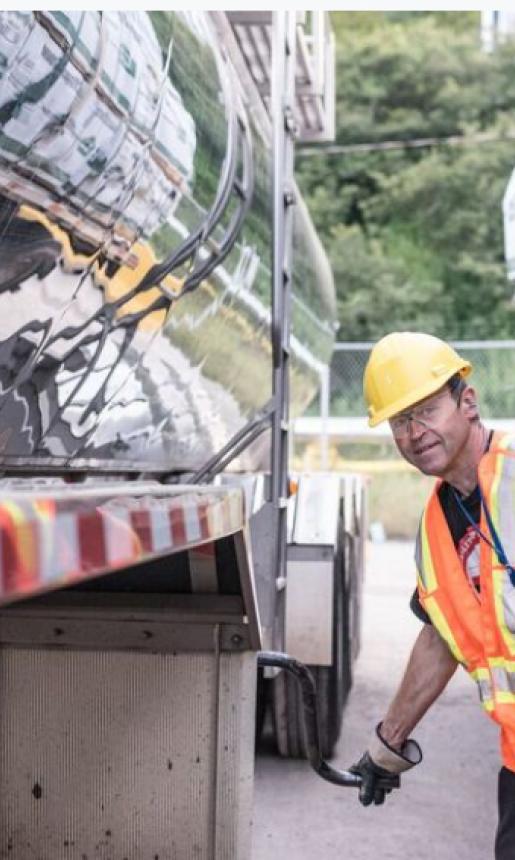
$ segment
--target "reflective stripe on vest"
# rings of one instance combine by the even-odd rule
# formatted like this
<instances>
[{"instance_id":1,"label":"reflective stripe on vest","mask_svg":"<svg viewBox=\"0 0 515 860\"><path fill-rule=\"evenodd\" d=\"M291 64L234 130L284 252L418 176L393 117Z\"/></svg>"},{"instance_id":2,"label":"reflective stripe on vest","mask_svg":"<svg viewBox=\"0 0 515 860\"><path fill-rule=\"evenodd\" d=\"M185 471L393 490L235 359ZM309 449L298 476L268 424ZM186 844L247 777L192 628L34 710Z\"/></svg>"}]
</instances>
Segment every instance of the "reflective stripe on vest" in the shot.
<instances>
[{"instance_id":1,"label":"reflective stripe on vest","mask_svg":"<svg viewBox=\"0 0 515 860\"><path fill-rule=\"evenodd\" d=\"M435 626L442 638L446 641L456 660L462 664L465 664L465 658L454 636L448 623L435 598L428 596L424 602L424 607L428 613L434 626Z\"/></svg>"},{"instance_id":2,"label":"reflective stripe on vest","mask_svg":"<svg viewBox=\"0 0 515 860\"><path fill-rule=\"evenodd\" d=\"M494 710L495 704L507 704L511 705L515 704L515 666L513 671L507 671L503 666L497 666L490 669L479 668L470 672L471 677L476 681L478 688L479 696L481 703L486 710L490 712Z\"/></svg>"},{"instance_id":3,"label":"reflective stripe on vest","mask_svg":"<svg viewBox=\"0 0 515 860\"><path fill-rule=\"evenodd\" d=\"M427 534L427 530L425 521L426 513L424 511L417 538L415 552L415 558L418 572L422 583L423 589L427 592L431 592L436 588L437 582Z\"/></svg>"},{"instance_id":4,"label":"reflective stripe on vest","mask_svg":"<svg viewBox=\"0 0 515 860\"><path fill-rule=\"evenodd\" d=\"M494 697L496 701L507 703L515 703L515 661L508 661L503 658L494 658L489 660L490 672L494 690Z\"/></svg>"},{"instance_id":5,"label":"reflective stripe on vest","mask_svg":"<svg viewBox=\"0 0 515 860\"><path fill-rule=\"evenodd\" d=\"M479 668L470 672L471 677L475 680L478 688L479 696L482 706L488 711L493 711L494 707L493 688L489 670L484 668Z\"/></svg>"}]
</instances>

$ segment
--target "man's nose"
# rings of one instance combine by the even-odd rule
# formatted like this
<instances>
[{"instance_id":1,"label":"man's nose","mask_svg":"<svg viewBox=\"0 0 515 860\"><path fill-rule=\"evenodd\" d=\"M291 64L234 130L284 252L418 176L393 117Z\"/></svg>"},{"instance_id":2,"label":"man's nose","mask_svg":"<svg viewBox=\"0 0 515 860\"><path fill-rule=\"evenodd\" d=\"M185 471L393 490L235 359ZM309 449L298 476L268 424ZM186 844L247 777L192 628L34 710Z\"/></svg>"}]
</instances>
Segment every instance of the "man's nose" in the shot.
<instances>
[{"instance_id":1,"label":"man's nose","mask_svg":"<svg viewBox=\"0 0 515 860\"><path fill-rule=\"evenodd\" d=\"M427 428L424 424L418 421L416 417L410 417L409 424L409 431L411 440L415 440L419 438L426 432Z\"/></svg>"}]
</instances>

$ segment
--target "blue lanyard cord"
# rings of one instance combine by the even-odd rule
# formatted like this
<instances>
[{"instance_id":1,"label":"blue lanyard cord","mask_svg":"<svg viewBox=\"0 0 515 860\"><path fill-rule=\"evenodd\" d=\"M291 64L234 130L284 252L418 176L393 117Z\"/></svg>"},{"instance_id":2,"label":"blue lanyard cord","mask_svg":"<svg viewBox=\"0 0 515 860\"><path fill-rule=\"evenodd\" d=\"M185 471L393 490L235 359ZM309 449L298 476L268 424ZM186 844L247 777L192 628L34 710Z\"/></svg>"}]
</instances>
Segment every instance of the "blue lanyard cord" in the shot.
<instances>
[{"instance_id":1,"label":"blue lanyard cord","mask_svg":"<svg viewBox=\"0 0 515 860\"><path fill-rule=\"evenodd\" d=\"M511 583L515 588L515 570L509 562L503 546L497 531L493 523L490 512L488 508L480 487L479 490L481 504L492 540L485 535L473 518L465 506L456 490L452 487L454 497L462 513L479 536L483 540L494 550L501 565L505 566L510 578Z\"/></svg>"}]
</instances>

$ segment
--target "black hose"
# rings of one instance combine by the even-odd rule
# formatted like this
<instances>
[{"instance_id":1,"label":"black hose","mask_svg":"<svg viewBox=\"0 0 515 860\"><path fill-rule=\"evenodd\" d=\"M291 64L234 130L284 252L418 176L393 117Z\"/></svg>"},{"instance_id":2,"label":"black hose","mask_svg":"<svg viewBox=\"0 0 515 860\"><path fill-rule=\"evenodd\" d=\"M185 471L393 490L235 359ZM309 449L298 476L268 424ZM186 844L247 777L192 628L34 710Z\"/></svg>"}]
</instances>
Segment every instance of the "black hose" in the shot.
<instances>
[{"instance_id":1,"label":"black hose","mask_svg":"<svg viewBox=\"0 0 515 860\"><path fill-rule=\"evenodd\" d=\"M281 652L264 651L258 653L258 666L280 668L290 673L299 684L301 689L307 752L307 756L310 764L317 774L325 780L338 785L350 787L361 787L361 776L348 771L338 770L327 763L322 757L320 749L320 739L317 708L317 697L315 681L309 668L297 660ZM391 781L388 781L384 788L392 788ZM378 787L382 787L379 781Z\"/></svg>"}]
</instances>

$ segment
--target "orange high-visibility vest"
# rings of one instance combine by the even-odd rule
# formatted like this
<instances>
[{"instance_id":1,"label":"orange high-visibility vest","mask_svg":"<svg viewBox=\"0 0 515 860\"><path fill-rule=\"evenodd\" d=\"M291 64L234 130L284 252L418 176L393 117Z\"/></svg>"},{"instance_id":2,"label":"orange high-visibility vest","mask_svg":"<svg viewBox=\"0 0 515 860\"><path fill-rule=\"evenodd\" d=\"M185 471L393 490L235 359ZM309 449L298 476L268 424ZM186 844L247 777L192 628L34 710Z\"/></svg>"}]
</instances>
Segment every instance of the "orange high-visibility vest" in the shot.
<instances>
[{"instance_id":1,"label":"orange high-visibility vest","mask_svg":"<svg viewBox=\"0 0 515 860\"><path fill-rule=\"evenodd\" d=\"M515 589L504 566L500 564L494 549L484 540L480 540L480 595L469 581L459 558L438 497L438 488L442 482L437 483L423 514L417 538L416 555L420 601L434 625L454 655L477 683L481 703L489 716L501 726L501 747L503 764L515 772ZM515 436L495 433L489 450L481 459L478 471L479 485L508 560L515 566ZM482 532L491 539L483 510L479 526Z\"/></svg>"}]
</instances>

